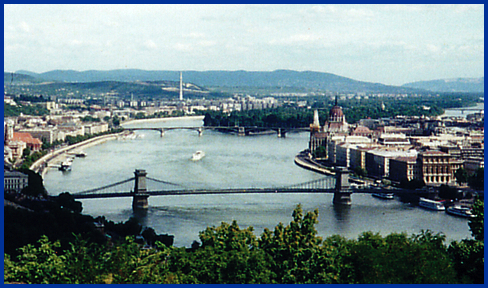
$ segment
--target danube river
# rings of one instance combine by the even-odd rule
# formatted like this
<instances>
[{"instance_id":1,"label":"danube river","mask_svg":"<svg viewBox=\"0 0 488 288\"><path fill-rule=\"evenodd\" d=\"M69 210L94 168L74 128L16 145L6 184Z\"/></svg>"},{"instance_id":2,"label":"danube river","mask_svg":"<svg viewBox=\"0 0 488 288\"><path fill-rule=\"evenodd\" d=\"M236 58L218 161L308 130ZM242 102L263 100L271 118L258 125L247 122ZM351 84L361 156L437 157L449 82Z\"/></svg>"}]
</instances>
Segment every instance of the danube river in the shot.
<instances>
[{"instance_id":1,"label":"danube river","mask_svg":"<svg viewBox=\"0 0 488 288\"><path fill-rule=\"evenodd\" d=\"M308 133L288 134L286 138L279 138L275 135L242 137L206 130L200 138L195 130L167 130L162 138L157 131L141 130L136 133L141 136L135 139L109 141L97 146L86 148L87 158L75 158L70 172L62 172L51 168L45 176L44 182L49 194L56 195L64 191L75 192L103 186L133 177L135 169L145 169L149 177L193 187L212 188L272 187L290 185L318 179L326 176L300 168L293 163L295 155L308 146ZM265 228L273 229L280 222L287 224L291 221L293 209L300 203L305 211L319 210L319 222L316 226L319 235L324 237L336 234L355 240L362 231L380 232L383 236L393 232L419 233L422 229L445 234L449 242L471 237L467 220L448 215L444 212L427 211L396 200L382 200L374 198L367 194L353 194L351 207L333 206L331 194L243 194L237 195L155 196L149 198L149 206L147 213L134 215L131 206L131 198L83 199L83 213L103 217L116 222L126 221L132 216L138 217L143 225L153 227L158 234L175 235L175 247L190 246L194 240L199 240L198 233L209 226L218 226L222 222L236 221L241 228L252 226L259 237ZM202 126L204 121L192 119L130 124L126 127ZM192 152L203 150L206 156L199 161L191 161Z\"/></svg>"}]
</instances>

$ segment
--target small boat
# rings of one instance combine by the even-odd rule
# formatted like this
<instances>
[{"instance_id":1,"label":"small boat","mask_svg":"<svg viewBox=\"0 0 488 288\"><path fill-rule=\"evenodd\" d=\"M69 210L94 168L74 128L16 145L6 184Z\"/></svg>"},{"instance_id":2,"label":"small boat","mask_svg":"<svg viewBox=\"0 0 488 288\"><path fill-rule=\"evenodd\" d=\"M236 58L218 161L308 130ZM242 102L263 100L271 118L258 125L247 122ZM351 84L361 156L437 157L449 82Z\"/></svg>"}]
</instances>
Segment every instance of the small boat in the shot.
<instances>
[{"instance_id":1,"label":"small boat","mask_svg":"<svg viewBox=\"0 0 488 288\"><path fill-rule=\"evenodd\" d=\"M205 153L203 151L199 150L200 151L195 151L197 152L193 153L192 158L193 161L197 161L201 159L205 156Z\"/></svg>"},{"instance_id":2,"label":"small boat","mask_svg":"<svg viewBox=\"0 0 488 288\"><path fill-rule=\"evenodd\" d=\"M377 198L386 199L394 199L394 194L392 193L372 193L372 196Z\"/></svg>"},{"instance_id":3,"label":"small boat","mask_svg":"<svg viewBox=\"0 0 488 288\"><path fill-rule=\"evenodd\" d=\"M83 151L79 151L81 152L75 153L76 158L77 157L86 157L87 155L87 153Z\"/></svg>"},{"instance_id":4,"label":"small boat","mask_svg":"<svg viewBox=\"0 0 488 288\"><path fill-rule=\"evenodd\" d=\"M70 159L68 159L64 161L60 164L59 170L64 171L69 171L71 170L72 160Z\"/></svg>"},{"instance_id":5,"label":"small boat","mask_svg":"<svg viewBox=\"0 0 488 288\"><path fill-rule=\"evenodd\" d=\"M445 209L444 203L437 201L420 197L419 202L419 206L428 209L438 211L444 211Z\"/></svg>"},{"instance_id":6,"label":"small boat","mask_svg":"<svg viewBox=\"0 0 488 288\"><path fill-rule=\"evenodd\" d=\"M472 212L471 208L459 206L453 206L446 209L446 213L450 214L451 215L463 217L468 218L476 217L475 216Z\"/></svg>"}]
</instances>

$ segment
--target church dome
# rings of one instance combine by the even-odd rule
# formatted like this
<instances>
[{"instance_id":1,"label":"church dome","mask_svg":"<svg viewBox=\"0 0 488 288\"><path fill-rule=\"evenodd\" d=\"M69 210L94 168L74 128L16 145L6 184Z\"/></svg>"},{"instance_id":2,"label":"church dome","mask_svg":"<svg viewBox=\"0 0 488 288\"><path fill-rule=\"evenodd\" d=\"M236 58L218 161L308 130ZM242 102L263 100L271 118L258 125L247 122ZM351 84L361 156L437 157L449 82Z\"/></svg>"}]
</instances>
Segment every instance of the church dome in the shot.
<instances>
[{"instance_id":1,"label":"church dome","mask_svg":"<svg viewBox=\"0 0 488 288\"><path fill-rule=\"evenodd\" d=\"M343 112L341 107L336 105L337 106L333 106L329 113L329 121L342 121L342 120L344 116Z\"/></svg>"}]
</instances>

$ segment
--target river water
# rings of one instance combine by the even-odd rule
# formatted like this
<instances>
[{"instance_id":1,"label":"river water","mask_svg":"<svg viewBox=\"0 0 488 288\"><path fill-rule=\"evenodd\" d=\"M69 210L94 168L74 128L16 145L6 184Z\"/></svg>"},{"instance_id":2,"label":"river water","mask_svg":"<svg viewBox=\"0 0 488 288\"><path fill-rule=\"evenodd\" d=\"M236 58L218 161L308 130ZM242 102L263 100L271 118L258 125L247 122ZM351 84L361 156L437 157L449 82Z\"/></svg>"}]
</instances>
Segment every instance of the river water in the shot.
<instances>
[{"instance_id":1,"label":"river water","mask_svg":"<svg viewBox=\"0 0 488 288\"><path fill-rule=\"evenodd\" d=\"M446 109L444 114L441 116L446 117L459 117L466 118L467 115L475 113L477 113L480 111L472 110L462 111L458 109ZM476 106L471 107L467 107L465 108L474 109L483 109L484 111L484 102L480 103L477 103Z\"/></svg>"},{"instance_id":2,"label":"river water","mask_svg":"<svg viewBox=\"0 0 488 288\"><path fill-rule=\"evenodd\" d=\"M44 182L49 194L56 195L65 191L76 192L107 185L133 177L135 169L145 169L148 177L199 188L214 188L273 187L290 185L320 179L326 176L300 168L294 164L294 156L300 151L308 147L308 133L291 133L280 139L275 135L243 137L206 130L201 138L194 130L168 130L162 138L158 131L142 130L136 132L141 137L131 140L113 140L86 149L88 157L74 159L71 172L62 172L51 168L45 176ZM149 198L149 207L146 213L133 213L131 198L83 199L83 213L95 216L103 216L115 222L127 221L131 216L137 217L143 225L154 228L158 234L165 233L175 236L175 247L189 247L194 240L199 240L198 233L208 227L235 220L241 228L254 227L255 235L260 236L264 228L273 229L280 221L286 225L292 220L292 212L298 203L307 211L319 209L319 222L316 226L319 235L325 237L336 234L355 240L363 231L379 232L384 236L393 232L419 233L422 229L445 234L448 241L471 238L467 220L448 215L444 212L429 211L394 200L383 200L374 198L367 194L353 194L351 207L337 206L332 205L332 194L252 194L244 195L153 196ZM185 120L137 123L131 124L126 127L148 127L203 126L203 120ZM207 155L200 161L190 161L191 154L202 149Z\"/></svg>"}]
</instances>

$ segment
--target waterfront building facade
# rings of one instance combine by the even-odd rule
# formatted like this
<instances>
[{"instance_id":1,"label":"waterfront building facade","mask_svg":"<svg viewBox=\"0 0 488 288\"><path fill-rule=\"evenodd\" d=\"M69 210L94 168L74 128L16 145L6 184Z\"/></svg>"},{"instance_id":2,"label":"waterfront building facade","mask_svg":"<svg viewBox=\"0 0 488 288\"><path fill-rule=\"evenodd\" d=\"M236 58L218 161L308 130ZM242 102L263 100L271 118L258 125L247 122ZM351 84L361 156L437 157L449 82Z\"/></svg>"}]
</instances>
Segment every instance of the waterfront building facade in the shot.
<instances>
[{"instance_id":1,"label":"waterfront building facade","mask_svg":"<svg viewBox=\"0 0 488 288\"><path fill-rule=\"evenodd\" d=\"M4 170L4 193L13 192L18 193L22 191L22 189L28 186L28 175L25 174L18 171L8 171Z\"/></svg>"},{"instance_id":2,"label":"waterfront building facade","mask_svg":"<svg viewBox=\"0 0 488 288\"><path fill-rule=\"evenodd\" d=\"M325 160L330 166L343 166L353 170L360 168L366 171L368 176L379 179L386 178L396 182L415 179L424 181L426 185L437 186L444 184L456 184L454 174L459 168L463 167L471 174L484 165L484 139L478 136L484 134L471 131L463 133L447 134L443 133L425 136L425 131L434 131L432 127L444 127L444 124L436 120L420 118L416 119L405 117L401 118L373 120L369 119L359 122L365 126L359 125L350 128L345 120L345 116L336 99L336 104L330 111L328 117L323 126L320 126L317 111L314 111L314 119L310 127L310 135L309 148L312 155L317 148L324 147L326 152L326 156L317 160ZM354 139L360 135L362 139ZM402 122L406 126L401 126Z\"/></svg>"}]
</instances>

